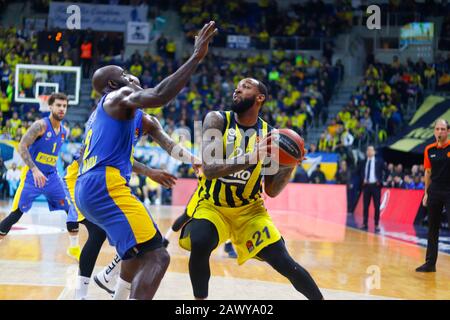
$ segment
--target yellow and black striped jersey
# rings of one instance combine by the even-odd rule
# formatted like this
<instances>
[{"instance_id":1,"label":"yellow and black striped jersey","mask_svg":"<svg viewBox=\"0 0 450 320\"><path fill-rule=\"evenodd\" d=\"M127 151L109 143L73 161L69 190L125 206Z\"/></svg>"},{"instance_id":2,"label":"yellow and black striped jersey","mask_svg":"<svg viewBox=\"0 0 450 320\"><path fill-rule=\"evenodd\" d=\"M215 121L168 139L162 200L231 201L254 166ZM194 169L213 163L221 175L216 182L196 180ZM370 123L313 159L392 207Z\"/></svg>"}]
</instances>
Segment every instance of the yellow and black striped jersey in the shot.
<instances>
[{"instance_id":1,"label":"yellow and black striped jersey","mask_svg":"<svg viewBox=\"0 0 450 320\"><path fill-rule=\"evenodd\" d=\"M196 191L199 200L205 199L213 202L215 206L232 207L238 207L249 204L256 200L261 198L262 186L262 161L243 170L239 171L231 175L210 180L200 176L198 187ZM258 140L263 138L272 128L260 117L254 127L243 127L236 122L234 112L230 111L220 112L226 121L222 131L223 135L224 159L227 159L240 156L253 150Z\"/></svg>"}]
</instances>

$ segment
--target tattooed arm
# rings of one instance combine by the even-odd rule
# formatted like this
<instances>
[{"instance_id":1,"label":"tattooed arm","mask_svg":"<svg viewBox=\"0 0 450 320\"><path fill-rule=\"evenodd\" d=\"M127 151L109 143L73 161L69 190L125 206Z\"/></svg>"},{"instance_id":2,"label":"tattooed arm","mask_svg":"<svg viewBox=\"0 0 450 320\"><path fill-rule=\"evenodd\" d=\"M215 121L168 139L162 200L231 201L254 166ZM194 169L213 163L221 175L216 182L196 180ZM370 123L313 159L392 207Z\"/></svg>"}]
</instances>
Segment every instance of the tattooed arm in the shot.
<instances>
[{"instance_id":1,"label":"tattooed arm","mask_svg":"<svg viewBox=\"0 0 450 320\"><path fill-rule=\"evenodd\" d=\"M280 165L278 172L274 175L270 175L264 176L264 189L266 193L269 197L275 197L280 194L289 181L291 177L293 171L297 167L293 166L284 166Z\"/></svg>"},{"instance_id":2,"label":"tattooed arm","mask_svg":"<svg viewBox=\"0 0 450 320\"><path fill-rule=\"evenodd\" d=\"M266 147L262 147L266 139L260 141L254 151L244 154L244 155L227 159L227 163L224 162L223 151L223 144L221 131L224 125L224 120L221 114L216 111L209 112L205 118L203 127L202 160L202 166L204 174L207 179L212 179L226 176L245 169L257 163L258 159L258 148L263 155L266 151Z\"/></svg>"},{"instance_id":3,"label":"tattooed arm","mask_svg":"<svg viewBox=\"0 0 450 320\"><path fill-rule=\"evenodd\" d=\"M195 157L192 153L177 143L165 132L157 118L144 113L142 119L142 126L144 134L149 134L154 140L157 143L172 157L176 159L185 163L194 163L198 164L200 160Z\"/></svg>"},{"instance_id":4,"label":"tattooed arm","mask_svg":"<svg viewBox=\"0 0 450 320\"><path fill-rule=\"evenodd\" d=\"M22 138L18 146L18 151L26 165L29 167L33 174L34 181L36 186L40 187L44 186L47 179L37 167L32 158L30 153L28 149L39 137L43 135L46 129L46 124L43 120L35 121Z\"/></svg>"}]
</instances>

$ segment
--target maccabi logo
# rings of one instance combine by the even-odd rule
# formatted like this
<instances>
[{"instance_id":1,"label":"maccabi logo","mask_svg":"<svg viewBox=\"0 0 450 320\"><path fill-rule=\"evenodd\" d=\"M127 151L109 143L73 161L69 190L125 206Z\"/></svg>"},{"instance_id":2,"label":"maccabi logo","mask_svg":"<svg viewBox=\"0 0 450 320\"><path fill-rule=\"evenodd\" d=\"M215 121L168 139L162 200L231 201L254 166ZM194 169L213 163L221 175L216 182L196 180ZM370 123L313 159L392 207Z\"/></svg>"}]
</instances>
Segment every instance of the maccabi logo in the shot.
<instances>
[{"instance_id":1,"label":"maccabi logo","mask_svg":"<svg viewBox=\"0 0 450 320\"><path fill-rule=\"evenodd\" d=\"M379 6L377 5L371 5L367 7L366 12L369 16L368 17L366 23L367 28L370 30L378 29L379 31L381 28L381 10Z\"/></svg>"}]
</instances>

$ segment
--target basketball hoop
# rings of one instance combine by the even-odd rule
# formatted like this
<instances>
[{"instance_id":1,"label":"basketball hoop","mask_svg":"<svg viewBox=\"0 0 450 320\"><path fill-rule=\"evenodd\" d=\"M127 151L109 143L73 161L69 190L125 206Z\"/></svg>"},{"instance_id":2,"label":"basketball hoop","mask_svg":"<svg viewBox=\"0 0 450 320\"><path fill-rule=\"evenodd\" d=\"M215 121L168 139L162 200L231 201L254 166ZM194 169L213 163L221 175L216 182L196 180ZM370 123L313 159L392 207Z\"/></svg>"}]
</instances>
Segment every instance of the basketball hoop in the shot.
<instances>
[{"instance_id":1,"label":"basketball hoop","mask_svg":"<svg viewBox=\"0 0 450 320\"><path fill-rule=\"evenodd\" d=\"M40 95L39 97L38 95L39 105L39 111L42 112L49 112L50 110L48 106L48 100L50 96L48 95Z\"/></svg>"}]
</instances>

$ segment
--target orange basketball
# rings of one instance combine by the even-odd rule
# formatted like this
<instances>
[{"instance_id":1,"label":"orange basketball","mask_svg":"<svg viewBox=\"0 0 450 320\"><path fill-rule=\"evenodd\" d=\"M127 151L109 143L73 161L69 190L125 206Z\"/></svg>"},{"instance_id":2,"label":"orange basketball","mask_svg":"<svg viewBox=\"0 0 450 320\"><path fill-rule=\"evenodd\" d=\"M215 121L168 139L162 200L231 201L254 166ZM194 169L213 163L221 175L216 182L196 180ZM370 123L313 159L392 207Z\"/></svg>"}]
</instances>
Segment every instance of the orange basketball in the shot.
<instances>
[{"instance_id":1,"label":"orange basketball","mask_svg":"<svg viewBox=\"0 0 450 320\"><path fill-rule=\"evenodd\" d=\"M294 131L290 129L279 129L271 134L275 137L274 141L273 141L278 150L278 161L276 161L282 165L291 166L299 165L305 154L304 143L304 139L298 134Z\"/></svg>"}]
</instances>

